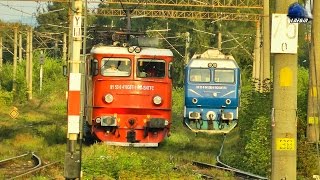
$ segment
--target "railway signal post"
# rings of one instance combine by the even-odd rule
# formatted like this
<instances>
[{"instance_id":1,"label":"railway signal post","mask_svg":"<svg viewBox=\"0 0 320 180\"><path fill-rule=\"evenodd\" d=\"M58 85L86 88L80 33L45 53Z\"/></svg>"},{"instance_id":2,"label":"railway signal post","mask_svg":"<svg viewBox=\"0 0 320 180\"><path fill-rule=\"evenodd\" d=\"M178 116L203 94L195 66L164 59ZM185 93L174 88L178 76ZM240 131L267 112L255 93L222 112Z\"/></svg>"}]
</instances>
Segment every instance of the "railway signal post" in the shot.
<instances>
[{"instance_id":1,"label":"railway signal post","mask_svg":"<svg viewBox=\"0 0 320 180\"><path fill-rule=\"evenodd\" d=\"M82 23L82 0L73 0L71 9L72 13L72 23L71 21L72 29L71 54L69 63L69 73L68 106L68 119L67 146L65 156L65 164L64 175L66 179L81 179L81 148L79 148L77 144L80 133L80 129L81 107L80 103L81 101L81 81L80 64L81 62L80 57L80 53L82 41L82 29L81 31Z\"/></svg>"},{"instance_id":2,"label":"railway signal post","mask_svg":"<svg viewBox=\"0 0 320 180\"><path fill-rule=\"evenodd\" d=\"M282 179L291 180L296 180L296 172L297 128L297 52L297 47L298 27L298 23L290 23L287 14L289 6L296 1L294 0L284 0L282 1L276 1L276 14L273 14L272 19L271 53L275 53L274 57L273 88L274 86L273 97L272 124L272 170L271 179L278 180Z\"/></svg>"}]
</instances>

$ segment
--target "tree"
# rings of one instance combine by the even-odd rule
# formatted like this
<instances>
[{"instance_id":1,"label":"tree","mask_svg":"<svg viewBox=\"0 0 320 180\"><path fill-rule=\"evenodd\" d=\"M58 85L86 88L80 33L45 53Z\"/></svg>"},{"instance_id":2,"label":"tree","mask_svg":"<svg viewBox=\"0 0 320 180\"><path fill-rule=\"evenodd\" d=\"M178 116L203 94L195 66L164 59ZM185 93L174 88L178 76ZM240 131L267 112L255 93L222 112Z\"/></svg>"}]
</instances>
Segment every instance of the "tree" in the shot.
<instances>
[{"instance_id":1,"label":"tree","mask_svg":"<svg viewBox=\"0 0 320 180\"><path fill-rule=\"evenodd\" d=\"M34 37L38 39L38 40L34 42L36 47L41 47L55 50L47 52L49 56L50 54L56 57L59 49L61 53L62 46L63 34L69 32L69 18L68 14L70 3L48 2L47 5L47 9L42 10L42 13L38 8L38 14L40 14L36 17L38 25L34 30Z\"/></svg>"}]
</instances>

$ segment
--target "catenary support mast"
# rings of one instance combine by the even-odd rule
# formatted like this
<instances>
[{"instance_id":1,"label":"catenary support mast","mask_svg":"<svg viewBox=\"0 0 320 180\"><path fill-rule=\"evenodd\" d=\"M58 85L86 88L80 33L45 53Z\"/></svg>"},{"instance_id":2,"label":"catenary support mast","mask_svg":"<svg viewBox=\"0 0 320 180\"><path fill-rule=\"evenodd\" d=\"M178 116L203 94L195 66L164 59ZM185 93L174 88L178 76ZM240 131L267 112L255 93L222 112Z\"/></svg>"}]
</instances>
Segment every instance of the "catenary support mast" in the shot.
<instances>
[{"instance_id":1,"label":"catenary support mast","mask_svg":"<svg viewBox=\"0 0 320 180\"><path fill-rule=\"evenodd\" d=\"M269 92L270 90L270 26L269 4L269 0L263 0L263 76L261 77L262 85L262 91L265 92Z\"/></svg>"},{"instance_id":2,"label":"catenary support mast","mask_svg":"<svg viewBox=\"0 0 320 180\"><path fill-rule=\"evenodd\" d=\"M278 24L280 26L280 22L284 22L283 28L271 35L276 37L277 33L284 33L282 39L275 41L275 44L282 44L282 48L284 52L279 53L279 52L274 55L273 87L274 87L273 96L272 130L272 174L271 179L276 180L285 179L296 180L296 158L297 122L297 54L295 53L285 51L287 47L294 45L293 43L281 42L288 36L288 41L297 37L297 34L288 34L288 32L297 32L299 27L295 24L290 24L286 15L287 14L289 5L297 1L294 0L282 0L280 1L276 1L276 13L283 15ZM273 27L276 21L273 17L272 22Z\"/></svg>"},{"instance_id":3,"label":"catenary support mast","mask_svg":"<svg viewBox=\"0 0 320 180\"><path fill-rule=\"evenodd\" d=\"M317 48L314 47L320 47L320 37L318 33L320 30L320 22L317 21L320 17L320 5L318 0L318 2L314 1L313 4L313 18L316 20L312 21L311 38L312 36L311 43L310 55L309 74L310 78L309 82L308 105L308 118L307 135L308 141L313 142L318 142L319 140L319 117L320 115L319 110L320 96L319 98L320 88L320 64L319 60L320 56L319 52Z\"/></svg>"}]
</instances>

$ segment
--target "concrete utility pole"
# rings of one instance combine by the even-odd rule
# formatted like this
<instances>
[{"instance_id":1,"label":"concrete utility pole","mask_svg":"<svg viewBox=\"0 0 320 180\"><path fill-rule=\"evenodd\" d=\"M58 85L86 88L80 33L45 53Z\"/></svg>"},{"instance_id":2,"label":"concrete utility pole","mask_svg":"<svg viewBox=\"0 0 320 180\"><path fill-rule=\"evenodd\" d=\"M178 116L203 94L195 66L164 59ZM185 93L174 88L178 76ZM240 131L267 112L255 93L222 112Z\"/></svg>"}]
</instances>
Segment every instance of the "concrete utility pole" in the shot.
<instances>
[{"instance_id":1,"label":"concrete utility pole","mask_svg":"<svg viewBox=\"0 0 320 180\"><path fill-rule=\"evenodd\" d=\"M262 85L261 83L262 91L263 92L270 92L270 24L269 5L269 0L263 0L263 76L261 77Z\"/></svg>"},{"instance_id":2,"label":"concrete utility pole","mask_svg":"<svg viewBox=\"0 0 320 180\"><path fill-rule=\"evenodd\" d=\"M29 66L28 64L29 70L28 69L29 75L29 84L28 95L29 93L28 97L30 101L33 97L32 94L32 90L33 86L32 83L33 79L32 74L33 76L33 48L32 43L33 43L32 39L33 39L32 27L30 27L29 32Z\"/></svg>"},{"instance_id":3,"label":"concrete utility pole","mask_svg":"<svg viewBox=\"0 0 320 180\"><path fill-rule=\"evenodd\" d=\"M312 21L311 38L312 36L311 43L310 56L309 73L310 79L309 77L309 82L308 105L308 110L307 114L308 118L307 135L308 141L313 142L319 142L319 106L320 100L319 96L320 90L320 82L319 84L320 78L320 54L318 48L315 48L320 46L320 37L318 33L320 30L320 22L317 21L320 19L320 5L319 1L313 1L313 17L314 21Z\"/></svg>"},{"instance_id":4,"label":"concrete utility pole","mask_svg":"<svg viewBox=\"0 0 320 180\"><path fill-rule=\"evenodd\" d=\"M26 43L26 76L27 92L27 97L28 101L30 99L29 96L30 98L29 85L30 87L29 83L29 79L30 77L29 78L30 72L29 74L30 69L29 67L30 63L29 65L30 57L30 47L29 49L30 43L30 37L29 39L30 34L29 30L27 30Z\"/></svg>"},{"instance_id":5,"label":"concrete utility pole","mask_svg":"<svg viewBox=\"0 0 320 180\"><path fill-rule=\"evenodd\" d=\"M259 91L261 82L260 74L260 70L261 54L260 55L261 49L260 44L261 42L260 21L256 21L256 31L255 46L254 51L253 68L253 78L255 85L255 90L258 91Z\"/></svg>"},{"instance_id":6,"label":"concrete utility pole","mask_svg":"<svg viewBox=\"0 0 320 180\"><path fill-rule=\"evenodd\" d=\"M218 33L218 50L221 51L222 49L222 35L220 31Z\"/></svg>"},{"instance_id":7,"label":"concrete utility pole","mask_svg":"<svg viewBox=\"0 0 320 180\"><path fill-rule=\"evenodd\" d=\"M42 92L42 88L43 74L43 66L45 58L44 53L43 55L43 51L40 52L40 57L39 61L40 65L40 70L39 74L40 78L40 94Z\"/></svg>"},{"instance_id":8,"label":"concrete utility pole","mask_svg":"<svg viewBox=\"0 0 320 180\"><path fill-rule=\"evenodd\" d=\"M20 31L19 36L19 51L18 55L19 53L19 57L18 60L19 58L19 63L23 62L22 61L22 49L23 51L22 42L22 34Z\"/></svg>"},{"instance_id":9,"label":"concrete utility pole","mask_svg":"<svg viewBox=\"0 0 320 180\"><path fill-rule=\"evenodd\" d=\"M80 115L81 107L81 78L80 67L81 59L80 54L82 39L82 29L81 31L82 23L82 0L73 0L71 9L72 11L72 23L70 23L72 26L72 44L69 70L69 75L68 104L68 123L67 146L65 156L65 162L64 175L66 179L74 179L78 178L81 179L81 149L77 145L77 141L80 134L80 125L81 119Z\"/></svg>"},{"instance_id":10,"label":"concrete utility pole","mask_svg":"<svg viewBox=\"0 0 320 180\"><path fill-rule=\"evenodd\" d=\"M186 42L185 53L185 64L188 64L189 60L189 54L190 40L190 33L188 32L185 33L186 38Z\"/></svg>"},{"instance_id":11,"label":"concrete utility pole","mask_svg":"<svg viewBox=\"0 0 320 180\"><path fill-rule=\"evenodd\" d=\"M64 63L66 64L67 60L67 35L65 32L63 35L63 57L62 58Z\"/></svg>"},{"instance_id":12,"label":"concrete utility pole","mask_svg":"<svg viewBox=\"0 0 320 180\"><path fill-rule=\"evenodd\" d=\"M85 83L86 77L86 68L85 63L86 65L87 52L86 48L87 48L87 8L87 0L84 0L84 8L83 18L83 33L82 52L82 56L81 61L82 59L80 70L81 74L81 92L80 119L80 143L80 148L81 150L82 149L83 133L83 126L86 120L86 119L83 118L86 116L84 109L85 109L86 95L85 85L87 84ZM80 150L80 154L81 153L83 152Z\"/></svg>"},{"instance_id":13,"label":"concrete utility pole","mask_svg":"<svg viewBox=\"0 0 320 180\"><path fill-rule=\"evenodd\" d=\"M272 32L272 52L275 53L274 58L273 84L274 88L273 95L272 126L272 174L271 179L276 180L296 180L296 172L297 128L297 51L298 25L290 23L287 16L288 8L292 3L296 2L296 0L282 0L280 1L276 1L276 12L278 15L274 14L272 20L273 31Z\"/></svg>"},{"instance_id":14,"label":"concrete utility pole","mask_svg":"<svg viewBox=\"0 0 320 180\"><path fill-rule=\"evenodd\" d=\"M263 87L264 83L263 85L264 75L264 67L263 52L263 48L261 46L262 37L261 28L261 20L260 23L260 43L259 47L260 57L259 61L260 61L259 73L258 90L261 94L263 91Z\"/></svg>"},{"instance_id":15,"label":"concrete utility pole","mask_svg":"<svg viewBox=\"0 0 320 180\"><path fill-rule=\"evenodd\" d=\"M14 47L13 62L13 87L12 91L15 92L16 90L16 80L17 64L17 54L18 38L18 28L16 27L14 27Z\"/></svg>"}]
</instances>

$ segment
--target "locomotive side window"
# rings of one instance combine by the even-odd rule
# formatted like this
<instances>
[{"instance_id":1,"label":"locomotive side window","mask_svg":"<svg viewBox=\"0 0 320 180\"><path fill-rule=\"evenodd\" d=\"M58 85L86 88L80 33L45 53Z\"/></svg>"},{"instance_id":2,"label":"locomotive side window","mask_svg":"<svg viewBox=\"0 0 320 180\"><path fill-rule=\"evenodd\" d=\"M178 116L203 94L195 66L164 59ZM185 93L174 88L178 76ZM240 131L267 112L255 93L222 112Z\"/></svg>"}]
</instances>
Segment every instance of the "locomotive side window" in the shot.
<instances>
[{"instance_id":1,"label":"locomotive side window","mask_svg":"<svg viewBox=\"0 0 320 180\"><path fill-rule=\"evenodd\" d=\"M165 77L165 62L164 60L146 59L138 59L137 64L137 77L141 78L160 77L160 78Z\"/></svg>"},{"instance_id":2,"label":"locomotive side window","mask_svg":"<svg viewBox=\"0 0 320 180\"><path fill-rule=\"evenodd\" d=\"M190 68L190 73L188 74L190 74L189 78L190 82L209 82L211 81L210 74L210 69L204 69L192 68L191 70Z\"/></svg>"},{"instance_id":3,"label":"locomotive side window","mask_svg":"<svg viewBox=\"0 0 320 180\"><path fill-rule=\"evenodd\" d=\"M131 72L131 63L130 59L124 58L103 58L101 62L101 74L104 76L130 76Z\"/></svg>"},{"instance_id":4,"label":"locomotive side window","mask_svg":"<svg viewBox=\"0 0 320 180\"><path fill-rule=\"evenodd\" d=\"M214 72L214 80L215 82L224 83L234 83L235 81L235 79L234 70L228 69L215 69Z\"/></svg>"}]
</instances>

